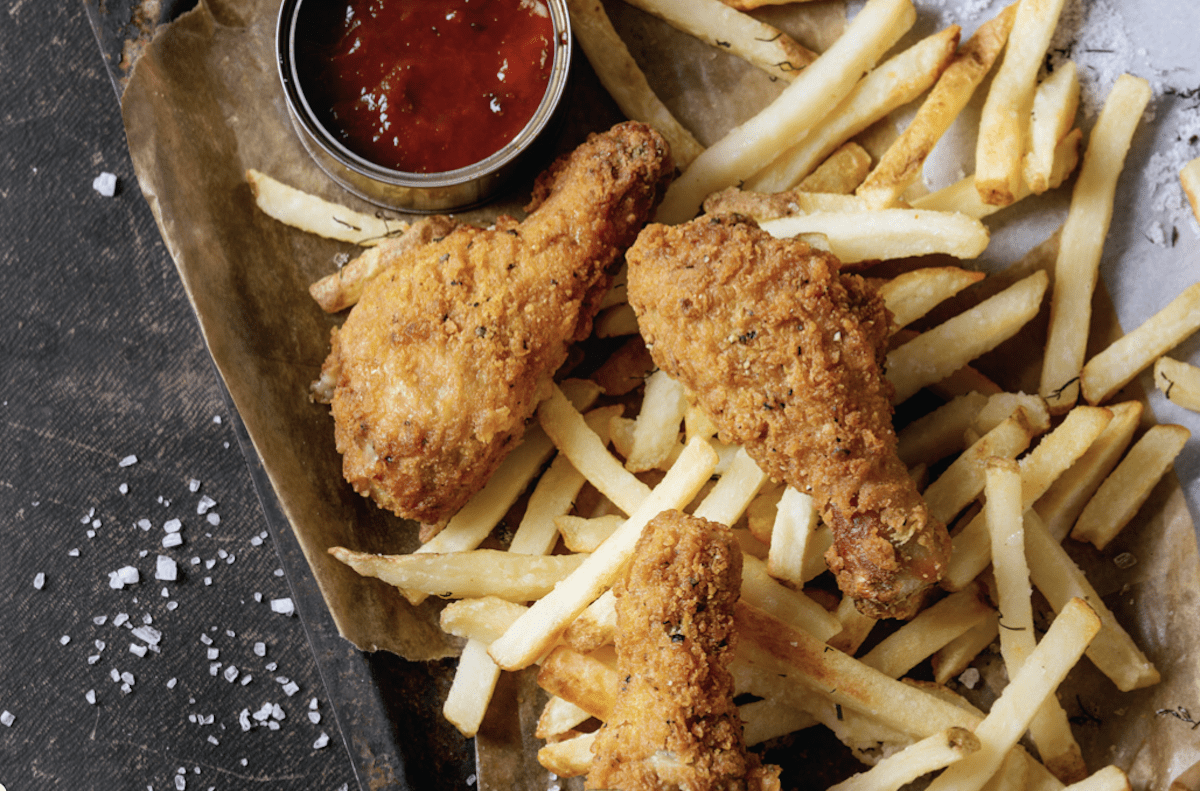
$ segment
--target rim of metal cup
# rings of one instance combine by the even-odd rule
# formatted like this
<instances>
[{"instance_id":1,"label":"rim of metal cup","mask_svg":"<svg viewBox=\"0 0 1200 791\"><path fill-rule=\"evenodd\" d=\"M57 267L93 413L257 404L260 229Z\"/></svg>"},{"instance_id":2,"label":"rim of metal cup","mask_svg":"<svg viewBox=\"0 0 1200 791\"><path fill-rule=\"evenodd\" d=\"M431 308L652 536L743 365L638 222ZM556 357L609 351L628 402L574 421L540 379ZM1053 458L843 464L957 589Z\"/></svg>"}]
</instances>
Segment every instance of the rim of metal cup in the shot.
<instances>
[{"instance_id":1,"label":"rim of metal cup","mask_svg":"<svg viewBox=\"0 0 1200 791\"><path fill-rule=\"evenodd\" d=\"M276 26L276 62L292 123L301 141L316 164L345 189L369 202L385 208L415 212L432 212L466 209L486 201L513 173L533 144L557 119L567 89L572 53L572 36L566 0L543 0L549 9L554 31L554 57L547 89L536 111L523 129L507 144L487 158L462 168L436 173L413 173L380 166L349 150L319 122L300 84L297 67L296 30L303 3L326 2L330 0L282 0Z\"/></svg>"}]
</instances>

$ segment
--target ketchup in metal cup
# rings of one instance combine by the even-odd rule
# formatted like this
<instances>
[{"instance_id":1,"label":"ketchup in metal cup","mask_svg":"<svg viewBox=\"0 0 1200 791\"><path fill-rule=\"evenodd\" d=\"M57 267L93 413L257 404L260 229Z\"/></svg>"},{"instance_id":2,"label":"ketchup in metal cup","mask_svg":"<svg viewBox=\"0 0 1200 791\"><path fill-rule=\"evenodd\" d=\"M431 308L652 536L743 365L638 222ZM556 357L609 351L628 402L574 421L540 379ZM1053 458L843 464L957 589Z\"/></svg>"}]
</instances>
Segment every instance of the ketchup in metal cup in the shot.
<instances>
[{"instance_id":1,"label":"ketchup in metal cup","mask_svg":"<svg viewBox=\"0 0 1200 791\"><path fill-rule=\"evenodd\" d=\"M298 73L311 108L327 131L352 152L377 165L411 173L441 173L470 165L494 154L517 136L534 114L547 90L553 59L554 31L550 11L541 0L345 0L313 5L329 16L306 29L316 32L302 45L307 52L298 61Z\"/></svg>"}]
</instances>

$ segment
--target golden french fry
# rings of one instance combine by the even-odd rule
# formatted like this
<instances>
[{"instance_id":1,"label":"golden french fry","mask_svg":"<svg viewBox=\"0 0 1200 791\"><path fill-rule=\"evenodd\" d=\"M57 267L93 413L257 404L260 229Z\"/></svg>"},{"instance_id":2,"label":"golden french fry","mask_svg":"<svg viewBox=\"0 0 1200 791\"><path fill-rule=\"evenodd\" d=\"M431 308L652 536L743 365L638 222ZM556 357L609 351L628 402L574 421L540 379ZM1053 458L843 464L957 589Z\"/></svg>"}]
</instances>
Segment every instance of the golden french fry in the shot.
<instances>
[{"instance_id":1,"label":"golden french fry","mask_svg":"<svg viewBox=\"0 0 1200 791\"><path fill-rule=\"evenodd\" d=\"M772 529L768 560L768 571L771 576L798 586L804 585L804 565L808 544L818 524L818 514L811 496L787 487L777 506L777 516Z\"/></svg>"},{"instance_id":2,"label":"golden french fry","mask_svg":"<svg viewBox=\"0 0 1200 791\"><path fill-rule=\"evenodd\" d=\"M611 646L586 655L560 645L549 653L539 667L537 684L548 692L576 705L593 716L603 720L611 713L618 687L618 680L613 651Z\"/></svg>"},{"instance_id":3,"label":"golden french fry","mask_svg":"<svg viewBox=\"0 0 1200 791\"><path fill-rule=\"evenodd\" d=\"M679 444L680 425L687 407L683 385L669 376L664 370L658 370L646 380L642 406L634 425L631 448L626 457L625 468L631 472L643 472L658 467Z\"/></svg>"},{"instance_id":4,"label":"golden french fry","mask_svg":"<svg viewBox=\"0 0 1200 791\"><path fill-rule=\"evenodd\" d=\"M882 283L878 290L886 305L893 315L893 325L897 330L925 315L932 308L967 287L983 279L986 274L955 267L932 267L912 270Z\"/></svg>"},{"instance_id":5,"label":"golden french fry","mask_svg":"<svg viewBox=\"0 0 1200 791\"><path fill-rule=\"evenodd\" d=\"M834 615L842 625L842 630L828 640L828 644L849 655L854 655L873 629L877 620L861 613L851 597L843 596Z\"/></svg>"},{"instance_id":6,"label":"golden french fry","mask_svg":"<svg viewBox=\"0 0 1200 791\"><path fill-rule=\"evenodd\" d=\"M540 715L535 733L536 737L542 739L550 739L567 733L590 718L590 714L578 706L557 696L550 696Z\"/></svg>"},{"instance_id":7,"label":"golden french fry","mask_svg":"<svg viewBox=\"0 0 1200 791\"><path fill-rule=\"evenodd\" d=\"M602 311L596 316L593 326L593 332L596 337L603 338L621 337L635 335L639 333L636 317L631 306L626 303L620 303Z\"/></svg>"},{"instance_id":8,"label":"golden french fry","mask_svg":"<svg viewBox=\"0 0 1200 791\"><path fill-rule=\"evenodd\" d=\"M1099 487L1080 515L1071 533L1075 540L1091 542L1097 549L1103 550L1140 509L1190 437L1190 430L1178 425L1154 425L1133 446L1125 457Z\"/></svg>"},{"instance_id":9,"label":"golden french fry","mask_svg":"<svg viewBox=\"0 0 1200 791\"><path fill-rule=\"evenodd\" d=\"M946 187L912 200L911 205L916 208L945 211L956 211L978 219L989 216L1007 207L984 203L975 186L975 175L970 175ZM1077 128L1067 134L1056 146L1047 189L1054 189L1060 186L1075 169L1079 161L1082 130ZM1033 194L1026 182L1022 180L1014 197L1014 204Z\"/></svg>"},{"instance_id":10,"label":"golden french fry","mask_svg":"<svg viewBox=\"0 0 1200 791\"><path fill-rule=\"evenodd\" d=\"M605 645L613 644L617 627L616 598L611 587L589 605L567 628L563 636L564 642L576 651L587 654Z\"/></svg>"},{"instance_id":11,"label":"golden french fry","mask_svg":"<svg viewBox=\"0 0 1200 791\"><path fill-rule=\"evenodd\" d=\"M249 169L245 175L259 209L272 218L303 231L332 239L368 246L377 244L390 237L404 232L410 225L406 221L377 214L365 214L325 200L280 182L257 170Z\"/></svg>"},{"instance_id":12,"label":"golden french fry","mask_svg":"<svg viewBox=\"0 0 1200 791\"><path fill-rule=\"evenodd\" d=\"M1023 408L1018 407L1015 413L1007 418L963 452L923 493L930 515L947 525L953 518L977 497L984 487L986 469L990 459L996 457L1014 459L1027 448L1038 431Z\"/></svg>"},{"instance_id":13,"label":"golden french fry","mask_svg":"<svg viewBox=\"0 0 1200 791\"><path fill-rule=\"evenodd\" d=\"M772 193L750 191L737 187L730 187L707 196L703 204L705 214L717 214L730 213L747 215L759 222L793 216L817 213L843 213L864 212L868 210L864 201L852 195L827 192L812 192L798 189Z\"/></svg>"},{"instance_id":14,"label":"golden french fry","mask_svg":"<svg viewBox=\"0 0 1200 791\"><path fill-rule=\"evenodd\" d=\"M1034 507L1053 537L1059 541L1066 537L1077 518L1102 482L1115 467L1128 446L1142 416L1143 406L1136 400L1107 406L1114 416L1108 425L1079 459L1067 469L1035 503Z\"/></svg>"},{"instance_id":15,"label":"golden french fry","mask_svg":"<svg viewBox=\"0 0 1200 791\"><path fill-rule=\"evenodd\" d=\"M680 177L671 184L657 213L657 221L673 224L691 220L708 194L740 182L758 170L788 144L819 124L840 100L850 93L861 75L912 26L917 15L910 0L868 0L842 35L764 110L732 131L696 158Z\"/></svg>"},{"instance_id":16,"label":"golden french fry","mask_svg":"<svg viewBox=\"0 0 1200 791\"><path fill-rule=\"evenodd\" d=\"M486 645L476 640L468 640L460 656L454 678L443 705L443 716L460 731L464 737L470 738L476 734L485 714L501 670L487 653Z\"/></svg>"},{"instance_id":17,"label":"golden french fry","mask_svg":"<svg viewBox=\"0 0 1200 791\"><path fill-rule=\"evenodd\" d=\"M555 385L552 395L539 405L537 414L542 427L552 443L588 481L627 514L631 514L650 495L650 488L635 477L609 452L597 434L588 427L584 418L570 403L559 388Z\"/></svg>"},{"instance_id":18,"label":"golden french fry","mask_svg":"<svg viewBox=\"0 0 1200 791\"><path fill-rule=\"evenodd\" d=\"M760 221L760 226L774 237L782 238L808 234L819 234L827 237L830 250L844 263L892 259L938 253L942 253L965 259L977 257L986 247L989 237L986 227L979 221L961 214L908 209L885 209L866 213L819 212Z\"/></svg>"},{"instance_id":19,"label":"golden french fry","mask_svg":"<svg viewBox=\"0 0 1200 791\"><path fill-rule=\"evenodd\" d=\"M1102 628L1087 650L1087 656L1122 692L1158 684L1161 679L1159 672L1135 644L1130 636L1121 626L1083 573L1058 542L1051 537L1035 511L1027 510L1024 515L1025 525L1026 555L1033 583L1056 611L1060 611L1072 597L1083 599L1091 605L1101 620Z\"/></svg>"},{"instance_id":20,"label":"golden french fry","mask_svg":"<svg viewBox=\"0 0 1200 791\"><path fill-rule=\"evenodd\" d=\"M863 131L895 109L915 99L932 85L953 56L961 31L957 26L951 26L920 41L867 73L829 114L820 125L811 129L747 180L746 189L765 192L776 192L790 188L814 170L816 166L846 141Z\"/></svg>"},{"instance_id":21,"label":"golden french fry","mask_svg":"<svg viewBox=\"0 0 1200 791\"><path fill-rule=\"evenodd\" d=\"M983 586L977 584L950 595L922 611L878 644L862 658L862 662L893 678L899 678L940 648L961 635L995 610L986 600L986 592Z\"/></svg>"},{"instance_id":22,"label":"golden french fry","mask_svg":"<svg viewBox=\"0 0 1200 791\"><path fill-rule=\"evenodd\" d=\"M378 578L407 592L451 598L474 598L492 596L517 602L539 599L582 564L587 556L578 554L546 556L511 553L499 550L481 549L441 554L415 553L404 555L377 555L351 551L341 547L331 547L329 553L362 575Z\"/></svg>"},{"instance_id":23,"label":"golden french fry","mask_svg":"<svg viewBox=\"0 0 1200 791\"><path fill-rule=\"evenodd\" d=\"M1004 47L1016 14L1016 2L980 26L972 36L955 54L905 130L883 155L876 166L855 193L875 209L890 207L919 178L925 161L939 140L964 108Z\"/></svg>"},{"instance_id":24,"label":"golden french fry","mask_svg":"<svg viewBox=\"0 0 1200 791\"><path fill-rule=\"evenodd\" d=\"M830 787L830 791L895 791L924 775L944 768L980 749L980 741L969 731L962 728L951 728L945 731L935 734L881 760L874 767Z\"/></svg>"},{"instance_id":25,"label":"golden french fry","mask_svg":"<svg viewBox=\"0 0 1200 791\"><path fill-rule=\"evenodd\" d=\"M1028 509L1070 465L1078 459L1102 432L1111 419L1111 411L1102 408L1081 406L1073 409L1059 426L1042 438L1036 447L1020 461L1024 507ZM990 541L985 512L978 515L952 538L953 551L941 584L948 590L960 590L986 568L990 559Z\"/></svg>"},{"instance_id":26,"label":"golden french fry","mask_svg":"<svg viewBox=\"0 0 1200 791\"><path fill-rule=\"evenodd\" d=\"M1113 765L1108 765L1085 778L1066 787L1072 791L1130 791L1131 787L1128 777L1123 770Z\"/></svg>"},{"instance_id":27,"label":"golden french fry","mask_svg":"<svg viewBox=\"0 0 1200 791\"><path fill-rule=\"evenodd\" d=\"M463 599L451 602L444 607L440 615L440 627L448 634L489 644L505 632L528 608L524 605L489 596L476 599Z\"/></svg>"},{"instance_id":28,"label":"golden french fry","mask_svg":"<svg viewBox=\"0 0 1200 791\"><path fill-rule=\"evenodd\" d=\"M895 388L894 403L901 403L925 386L939 381L1012 336L1038 312L1048 283L1046 272L1036 272L1000 293L915 338L887 355L887 376Z\"/></svg>"},{"instance_id":29,"label":"golden french fry","mask_svg":"<svg viewBox=\"0 0 1200 791\"><path fill-rule=\"evenodd\" d=\"M1163 354L1200 328L1200 283L1196 283L1184 290L1166 306L1134 330L1126 334L1087 362L1079 374L1080 384L1085 399L1092 404L1098 404L1108 399Z\"/></svg>"},{"instance_id":30,"label":"golden french fry","mask_svg":"<svg viewBox=\"0 0 1200 791\"><path fill-rule=\"evenodd\" d=\"M743 575L740 599L793 628L802 630L820 640L827 640L840 631L841 625L837 618L804 593L784 586L769 575L766 564L754 557L743 556Z\"/></svg>"},{"instance_id":31,"label":"golden french fry","mask_svg":"<svg viewBox=\"0 0 1200 791\"><path fill-rule=\"evenodd\" d=\"M571 552L592 552L625 522L625 517L613 514L599 517L588 518L571 515L564 515L555 518L554 522L563 539L565 545Z\"/></svg>"},{"instance_id":32,"label":"golden french fry","mask_svg":"<svg viewBox=\"0 0 1200 791\"><path fill-rule=\"evenodd\" d=\"M992 430L1002 422L1015 414L1018 408L1022 409L1037 435L1049 429L1051 420L1046 404L1040 396L1021 393L1004 392L989 396L987 404L978 414L964 433L965 441L973 443Z\"/></svg>"},{"instance_id":33,"label":"golden french fry","mask_svg":"<svg viewBox=\"0 0 1200 791\"><path fill-rule=\"evenodd\" d=\"M1180 176L1181 185L1197 219L1200 220L1200 157L1190 161L1181 169Z\"/></svg>"},{"instance_id":34,"label":"golden french fry","mask_svg":"<svg viewBox=\"0 0 1200 791\"><path fill-rule=\"evenodd\" d=\"M849 140L838 148L797 185L796 190L802 192L836 194L851 194L859 186L871 168L871 156L860 144Z\"/></svg>"},{"instance_id":35,"label":"golden french fry","mask_svg":"<svg viewBox=\"0 0 1200 791\"><path fill-rule=\"evenodd\" d=\"M790 36L771 26L716 0L629 0L630 4L658 17L674 27L724 51L743 59L774 77L794 80L799 72L815 60L817 55L794 41Z\"/></svg>"},{"instance_id":36,"label":"golden french fry","mask_svg":"<svg viewBox=\"0 0 1200 791\"><path fill-rule=\"evenodd\" d=\"M357 303L367 282L394 263L405 252L433 241L450 233L457 226L458 222L441 214L418 219L405 229L369 248L335 272L310 285L309 293L322 309L329 313L339 312Z\"/></svg>"},{"instance_id":37,"label":"golden french fry","mask_svg":"<svg viewBox=\"0 0 1200 791\"><path fill-rule=\"evenodd\" d=\"M932 655L931 664L934 674L934 679L937 684L945 684L953 678L960 676L977 656L997 639L999 630L999 614L993 612L961 635L948 643Z\"/></svg>"},{"instance_id":38,"label":"golden french fry","mask_svg":"<svg viewBox=\"0 0 1200 791\"><path fill-rule=\"evenodd\" d=\"M1071 205L1063 229L1055 270L1055 282L1051 300L1050 321L1039 391L1054 412L1061 412L1073 405L1078 397L1080 372L1083 366L1091 317L1091 306L1103 245L1111 220L1116 186L1133 134L1151 95L1150 85L1143 79L1123 74L1114 84L1090 136L1083 163L1072 194ZM1093 390L1094 396L1103 390Z\"/></svg>"},{"instance_id":39,"label":"golden french fry","mask_svg":"<svg viewBox=\"0 0 1200 791\"><path fill-rule=\"evenodd\" d=\"M978 392L972 392L954 398L931 412L917 419L899 431L897 435L897 455L906 465L931 464L960 451L965 447L964 436L978 414L988 403L988 397Z\"/></svg>"},{"instance_id":40,"label":"golden french fry","mask_svg":"<svg viewBox=\"0 0 1200 791\"><path fill-rule=\"evenodd\" d=\"M737 523L748 506L768 479L749 455L744 448L739 448L730 467L721 476L714 487L693 512L695 516L731 526Z\"/></svg>"},{"instance_id":41,"label":"golden french fry","mask_svg":"<svg viewBox=\"0 0 1200 791\"><path fill-rule=\"evenodd\" d=\"M1063 7L1064 0L1020 0L1003 61L991 84L981 115L976 152L975 175L977 190L985 203L1003 206L1013 202L1022 180L1021 165L1026 146L1028 120L1032 107L1037 75Z\"/></svg>"},{"instance_id":42,"label":"golden french fry","mask_svg":"<svg viewBox=\"0 0 1200 791\"><path fill-rule=\"evenodd\" d=\"M607 589L627 562L645 525L665 509L680 509L690 501L710 475L717 462L717 456L703 439L690 441L680 458L664 478L621 527L550 593L540 599L500 638L492 643L489 652L502 668L514 670L530 665L587 605Z\"/></svg>"},{"instance_id":43,"label":"golden french fry","mask_svg":"<svg viewBox=\"0 0 1200 791\"><path fill-rule=\"evenodd\" d=\"M547 555L554 549L558 536L557 517L567 514L573 506L575 499L586 480L574 467L566 456L558 455L541 476L529 497L525 512L510 543L509 551L515 553ZM590 411L585 417L585 422L597 435L603 444L608 442L608 429L612 418L619 416L623 410L619 404Z\"/></svg>"},{"instance_id":44,"label":"golden french fry","mask_svg":"<svg viewBox=\"0 0 1200 791\"><path fill-rule=\"evenodd\" d=\"M1023 178L1030 191L1035 194L1041 194L1049 188L1056 149L1059 143L1072 129L1079 103L1080 87L1075 62L1067 60L1039 85L1034 96L1028 148L1023 161Z\"/></svg>"},{"instance_id":45,"label":"golden french fry","mask_svg":"<svg viewBox=\"0 0 1200 791\"><path fill-rule=\"evenodd\" d=\"M994 773L1025 731L1044 700L1050 696L1081 656L1100 628L1100 618L1082 599L1072 599L1059 613L1041 641L992 706L987 716L973 731L982 745L980 750L952 765L930 784L931 791L946 791L951 788L972 791L981 788Z\"/></svg>"},{"instance_id":46,"label":"golden french fry","mask_svg":"<svg viewBox=\"0 0 1200 791\"><path fill-rule=\"evenodd\" d=\"M1200 368L1163 355L1156 361L1153 370L1155 386L1171 401L1192 411L1200 411Z\"/></svg>"},{"instance_id":47,"label":"golden french fry","mask_svg":"<svg viewBox=\"0 0 1200 791\"><path fill-rule=\"evenodd\" d=\"M746 746L753 746L815 725L817 722L812 716L776 699L766 698L739 706L739 715L743 721L743 735Z\"/></svg>"},{"instance_id":48,"label":"golden french fry","mask_svg":"<svg viewBox=\"0 0 1200 791\"><path fill-rule=\"evenodd\" d=\"M595 732L581 734L562 740L548 743L538 750L538 763L549 771L563 778L582 776L587 773L592 761L592 744L597 736Z\"/></svg>"},{"instance_id":49,"label":"golden french fry","mask_svg":"<svg viewBox=\"0 0 1200 791\"><path fill-rule=\"evenodd\" d=\"M572 31L601 82L628 118L648 123L667 140L674 160L680 168L686 168L704 149L691 133L683 127L656 95L625 44L615 30L600 0L568 0L567 4L571 21Z\"/></svg>"}]
</instances>

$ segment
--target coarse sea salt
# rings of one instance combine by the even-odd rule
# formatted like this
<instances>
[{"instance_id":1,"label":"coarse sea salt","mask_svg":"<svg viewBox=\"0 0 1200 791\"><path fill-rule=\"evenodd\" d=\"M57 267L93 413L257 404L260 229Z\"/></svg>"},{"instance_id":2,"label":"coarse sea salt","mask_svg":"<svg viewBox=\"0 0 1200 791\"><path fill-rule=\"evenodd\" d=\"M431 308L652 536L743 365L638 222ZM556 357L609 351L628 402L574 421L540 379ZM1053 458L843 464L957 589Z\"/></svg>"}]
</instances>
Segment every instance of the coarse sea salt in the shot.
<instances>
[{"instance_id":1,"label":"coarse sea salt","mask_svg":"<svg viewBox=\"0 0 1200 791\"><path fill-rule=\"evenodd\" d=\"M294 614L294 605L292 600L289 596L288 598L272 599L270 603L271 611L290 616Z\"/></svg>"},{"instance_id":2,"label":"coarse sea salt","mask_svg":"<svg viewBox=\"0 0 1200 791\"><path fill-rule=\"evenodd\" d=\"M128 467L136 464L138 460L137 456L132 454L124 457L118 462L118 466L122 468Z\"/></svg>"},{"instance_id":3,"label":"coarse sea salt","mask_svg":"<svg viewBox=\"0 0 1200 791\"><path fill-rule=\"evenodd\" d=\"M46 579L46 575L41 572L34 575L33 585L36 590L42 590L44 587Z\"/></svg>"},{"instance_id":4,"label":"coarse sea salt","mask_svg":"<svg viewBox=\"0 0 1200 791\"><path fill-rule=\"evenodd\" d=\"M0 724L2 724L6 727L11 727L15 721L15 715L7 710L3 710L0 714Z\"/></svg>"},{"instance_id":5,"label":"coarse sea salt","mask_svg":"<svg viewBox=\"0 0 1200 791\"><path fill-rule=\"evenodd\" d=\"M156 559L156 568L155 579L162 581L173 581L177 580L177 564L173 559L167 556L158 555Z\"/></svg>"}]
</instances>

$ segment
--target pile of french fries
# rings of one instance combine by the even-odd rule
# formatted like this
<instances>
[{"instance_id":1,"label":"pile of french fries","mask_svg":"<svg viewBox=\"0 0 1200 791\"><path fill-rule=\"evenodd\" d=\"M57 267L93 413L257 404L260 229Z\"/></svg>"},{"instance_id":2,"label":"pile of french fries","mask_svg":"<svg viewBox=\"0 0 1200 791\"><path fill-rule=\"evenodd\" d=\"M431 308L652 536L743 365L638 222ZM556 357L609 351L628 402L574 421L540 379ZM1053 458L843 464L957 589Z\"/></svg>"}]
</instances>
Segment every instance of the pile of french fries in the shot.
<instances>
[{"instance_id":1,"label":"pile of french fries","mask_svg":"<svg viewBox=\"0 0 1200 791\"><path fill-rule=\"evenodd\" d=\"M1118 395L1140 372L1153 367L1155 383L1175 402L1200 411L1200 369L1163 356L1200 326L1200 283L1188 289L1141 326L1086 361L1092 298L1118 177L1151 91L1146 81L1126 74L1116 82L1086 142L1075 124L1080 88L1073 63L1037 80L1064 0L1018 0L962 42L952 26L879 63L917 18L911 0L868 0L839 40L819 57L728 3L636 0L636 5L788 82L777 100L705 150L657 98L596 0L568 0L575 32L602 81L628 116L654 125L670 142L682 169L659 211L659 222L686 222L701 208L749 213L774 236L804 235L851 264L938 253L971 260L988 246L984 218L1027 197L1059 187L1078 167L1065 225L1006 272L990 276L956 266L918 267L877 283L897 326L886 363L897 406L926 389L944 402L899 431L899 454L921 485L931 513L952 527L953 551L940 599L862 653L877 624L819 584L831 538L811 497L767 478L742 448L725 444L679 383L652 368L619 275L596 322L597 336L629 338L589 379L564 379L537 409L537 423L483 489L437 535L409 556L378 556L335 547L330 552L359 572L394 584L414 604L432 596L454 599L441 611L441 626L465 644L443 714L467 737L478 730L500 672L538 666L538 683L550 694L538 725L540 763L561 777L587 773L595 729L610 713L617 690L613 583L622 575L643 527L663 509L681 509L734 527L745 556L735 674L748 745L822 724L870 767L834 788L890 791L938 770L933 789L1128 789L1128 779L1117 767L1087 767L1055 689L1083 654L1123 693L1156 684L1160 676L1063 547L1066 537L1104 549L1133 518L1189 438L1182 426L1142 427L1143 403ZM382 223L294 192L257 172L249 176L263 210L298 227L351 241L410 243L423 224ZM975 174L933 194L912 195L926 158L994 68L979 127ZM1050 315L1039 394L1005 392L971 365L1025 328L1048 301ZM1010 681L988 712L976 709L947 685L996 640ZM380 264L377 249L313 287L326 310L348 307ZM920 99L913 121L874 159L854 138L897 108ZM479 549L514 505L525 502L507 549ZM930 322L929 313L959 293L987 295L942 321ZM1035 587L1058 615L1038 641L1031 598ZM1200 218L1200 159L1183 170L1182 183ZM934 682L903 678L928 660Z\"/></svg>"}]
</instances>

